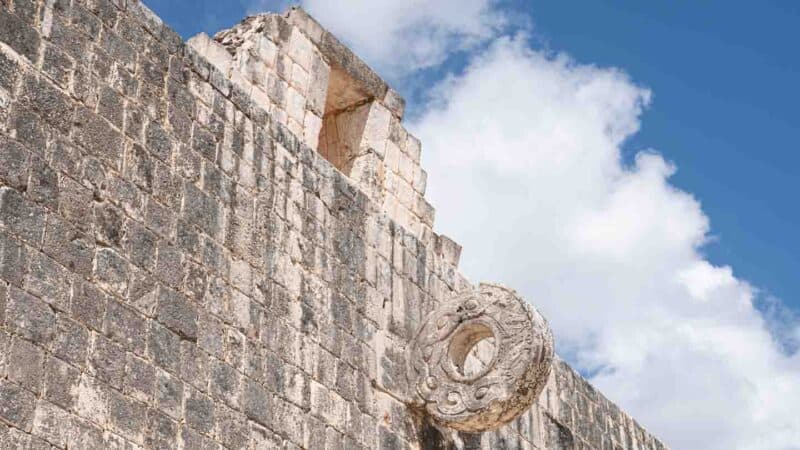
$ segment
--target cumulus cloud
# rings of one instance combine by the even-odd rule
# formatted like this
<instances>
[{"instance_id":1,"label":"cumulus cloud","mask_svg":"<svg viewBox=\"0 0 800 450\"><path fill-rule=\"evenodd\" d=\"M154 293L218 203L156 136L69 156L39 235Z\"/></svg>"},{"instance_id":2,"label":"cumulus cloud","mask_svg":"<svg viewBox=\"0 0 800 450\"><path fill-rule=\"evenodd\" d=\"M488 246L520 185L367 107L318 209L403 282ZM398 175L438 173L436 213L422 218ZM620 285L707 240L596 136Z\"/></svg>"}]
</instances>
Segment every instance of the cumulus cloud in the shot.
<instances>
[{"instance_id":1,"label":"cumulus cloud","mask_svg":"<svg viewBox=\"0 0 800 450\"><path fill-rule=\"evenodd\" d=\"M454 52L471 49L496 35L506 22L505 18L493 8L493 0L439 0L435 1L419 0L352 0L345 2L325 0L304 0L297 2L284 2L272 0L255 0L250 8L254 11L281 10L290 4L299 4L311 14L323 22L324 26L353 48L359 56L385 74L398 77L409 74L416 70L438 65Z\"/></svg>"},{"instance_id":2,"label":"cumulus cloud","mask_svg":"<svg viewBox=\"0 0 800 450\"><path fill-rule=\"evenodd\" d=\"M560 352L582 371L592 375L591 381L671 446L682 449L800 449L800 423L795 406L800 404L800 356L790 354L770 330L770 323L781 323L786 339L796 338L797 325L774 300L764 309L779 319L769 320L754 306L759 294L728 267L711 265L700 253L709 233L709 221L695 197L669 184L676 167L654 151L641 151L629 165L621 157L621 144L639 129L642 112L651 101L651 92L635 84L622 71L577 63L566 56L533 51L523 36L498 38L461 73L433 86L427 111L411 126L424 143L423 162L429 172L429 197L437 209L437 228L463 244L462 269L474 280L501 281L519 290L548 317L556 333Z\"/></svg>"}]
</instances>

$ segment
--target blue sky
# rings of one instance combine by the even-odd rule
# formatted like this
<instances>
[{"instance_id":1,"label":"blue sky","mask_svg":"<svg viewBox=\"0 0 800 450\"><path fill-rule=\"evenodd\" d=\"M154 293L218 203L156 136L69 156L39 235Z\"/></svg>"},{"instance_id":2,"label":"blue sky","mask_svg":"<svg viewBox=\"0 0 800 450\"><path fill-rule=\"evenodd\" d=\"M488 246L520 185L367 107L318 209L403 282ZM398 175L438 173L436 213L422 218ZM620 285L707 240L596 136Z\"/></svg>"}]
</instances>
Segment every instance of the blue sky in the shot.
<instances>
[{"instance_id":1,"label":"blue sky","mask_svg":"<svg viewBox=\"0 0 800 450\"><path fill-rule=\"evenodd\" d=\"M799 192L800 91L797 82L800 65L796 44L800 39L800 4L787 2L703 2L443 0L339 0L302 0L303 6L393 84L409 100L405 125L423 141L422 164L429 174L427 196L437 210L436 229L464 245L460 268L474 281L497 281L513 287L544 313L553 327L559 353L612 399L676 449L796 449L800 431L796 408L800 401L800 296L800 238L795 230L800 218L794 193ZM249 11L285 9L271 0L203 1L150 0L145 2L186 38L203 30L210 34L237 23Z\"/></svg>"}]
</instances>

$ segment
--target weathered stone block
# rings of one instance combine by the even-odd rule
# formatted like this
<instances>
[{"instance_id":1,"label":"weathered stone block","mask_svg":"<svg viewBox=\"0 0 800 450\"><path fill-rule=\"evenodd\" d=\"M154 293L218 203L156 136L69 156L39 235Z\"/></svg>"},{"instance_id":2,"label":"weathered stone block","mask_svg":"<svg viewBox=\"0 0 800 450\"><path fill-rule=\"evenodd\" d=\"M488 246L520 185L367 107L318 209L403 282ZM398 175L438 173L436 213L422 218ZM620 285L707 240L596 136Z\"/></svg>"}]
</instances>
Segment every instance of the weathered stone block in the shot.
<instances>
[{"instance_id":1,"label":"weathered stone block","mask_svg":"<svg viewBox=\"0 0 800 450\"><path fill-rule=\"evenodd\" d=\"M52 259L41 253L37 252L30 252L28 255L28 266L24 284L24 288L30 293L44 300L56 309L64 311L68 310L69 299L71 294L72 274Z\"/></svg>"},{"instance_id":2,"label":"weathered stone block","mask_svg":"<svg viewBox=\"0 0 800 450\"><path fill-rule=\"evenodd\" d=\"M40 37L34 28L14 14L6 7L0 9L0 40L6 43L17 52L32 62L37 61L37 53L40 42Z\"/></svg>"},{"instance_id":3,"label":"weathered stone block","mask_svg":"<svg viewBox=\"0 0 800 450\"><path fill-rule=\"evenodd\" d=\"M139 355L144 355L146 350L146 342L142 338L146 333L146 320L136 312L114 299L109 299L107 304L104 325L106 335L112 340L122 345L124 349L131 351Z\"/></svg>"},{"instance_id":4,"label":"weathered stone block","mask_svg":"<svg viewBox=\"0 0 800 450\"><path fill-rule=\"evenodd\" d=\"M125 297L129 283L129 269L128 262L121 257L117 252L109 248L100 248L96 251L94 269L94 275L98 285L103 288L120 296Z\"/></svg>"},{"instance_id":5,"label":"weathered stone block","mask_svg":"<svg viewBox=\"0 0 800 450\"><path fill-rule=\"evenodd\" d=\"M80 108L76 110L73 120L75 127L75 138L77 143L86 149L89 155L95 156L101 160L109 167L119 169L120 165L123 146L122 136L103 119L85 108Z\"/></svg>"},{"instance_id":6,"label":"weathered stone block","mask_svg":"<svg viewBox=\"0 0 800 450\"><path fill-rule=\"evenodd\" d=\"M147 409L146 405L137 401L127 397L112 389L108 401L108 406L111 428L124 437L139 444L144 443L144 435L147 423Z\"/></svg>"},{"instance_id":7,"label":"weathered stone block","mask_svg":"<svg viewBox=\"0 0 800 450\"><path fill-rule=\"evenodd\" d=\"M89 358L89 366L93 374L98 379L118 389L122 388L125 375L125 363L126 365L125 351L123 347L100 335L93 335L93 345L90 351Z\"/></svg>"},{"instance_id":8,"label":"weathered stone block","mask_svg":"<svg viewBox=\"0 0 800 450\"><path fill-rule=\"evenodd\" d=\"M37 404L35 412L32 433L46 441L58 447L65 447L69 430L65 425L71 422L71 417L66 411L46 401L39 400Z\"/></svg>"},{"instance_id":9,"label":"weathered stone block","mask_svg":"<svg viewBox=\"0 0 800 450\"><path fill-rule=\"evenodd\" d=\"M157 236L142 225L135 221L129 220L127 223L125 234L122 242L125 252L132 263L141 268L152 271L156 263Z\"/></svg>"},{"instance_id":10,"label":"weathered stone block","mask_svg":"<svg viewBox=\"0 0 800 450\"><path fill-rule=\"evenodd\" d=\"M21 144L4 136L0 135L0 179L10 187L21 190L27 186L27 176L29 160L29 153Z\"/></svg>"},{"instance_id":11,"label":"weathered stone block","mask_svg":"<svg viewBox=\"0 0 800 450\"><path fill-rule=\"evenodd\" d=\"M158 304L156 310L156 316L159 322L185 339L192 341L197 341L197 313L196 306L184 296L176 291L165 288L159 289Z\"/></svg>"},{"instance_id":12,"label":"weathered stone block","mask_svg":"<svg viewBox=\"0 0 800 450\"><path fill-rule=\"evenodd\" d=\"M190 389L185 392L184 411L184 417L187 425L192 428L202 433L209 433L214 429L215 419L215 406L212 399L193 389Z\"/></svg>"},{"instance_id":13,"label":"weathered stone block","mask_svg":"<svg viewBox=\"0 0 800 450\"><path fill-rule=\"evenodd\" d=\"M154 181L154 168L149 155L139 144L132 144L126 153L125 170L125 176L133 182L138 187L148 192L152 190Z\"/></svg>"},{"instance_id":14,"label":"weathered stone block","mask_svg":"<svg viewBox=\"0 0 800 450\"><path fill-rule=\"evenodd\" d=\"M0 278L19 287L22 287L27 265L27 261L25 246L13 237L1 231L0 232Z\"/></svg>"},{"instance_id":15,"label":"weathered stone block","mask_svg":"<svg viewBox=\"0 0 800 450\"><path fill-rule=\"evenodd\" d=\"M248 418L264 426L269 427L272 425L272 396L266 391L262 385L252 381L248 381L245 385L243 395L243 409Z\"/></svg>"},{"instance_id":16,"label":"weathered stone block","mask_svg":"<svg viewBox=\"0 0 800 450\"><path fill-rule=\"evenodd\" d=\"M8 380L17 384L28 390L37 394L41 391L44 371L44 354L43 350L27 341L20 339L15 339L11 344L8 350L7 358L9 362L5 370Z\"/></svg>"},{"instance_id":17,"label":"weathered stone block","mask_svg":"<svg viewBox=\"0 0 800 450\"><path fill-rule=\"evenodd\" d=\"M203 231L211 236L216 236L221 230L221 220L220 207L217 201L192 185L188 183L184 185L184 198L182 210L182 216L188 222L197 226Z\"/></svg>"},{"instance_id":18,"label":"weathered stone block","mask_svg":"<svg viewBox=\"0 0 800 450\"><path fill-rule=\"evenodd\" d=\"M89 282L80 282L75 283L71 305L71 313L74 318L80 321L85 325L97 331L103 331L103 319L105 316L106 305L109 300L106 294Z\"/></svg>"},{"instance_id":19,"label":"weathered stone block","mask_svg":"<svg viewBox=\"0 0 800 450\"><path fill-rule=\"evenodd\" d=\"M177 420L181 420L184 386L180 379L164 371L157 371L155 397L157 407L163 412L169 416Z\"/></svg>"},{"instance_id":20,"label":"weathered stone block","mask_svg":"<svg viewBox=\"0 0 800 450\"><path fill-rule=\"evenodd\" d=\"M56 326L56 336L54 340L52 351L54 356L78 367L84 367L86 363L87 350L89 343L89 332L78 323L59 316Z\"/></svg>"},{"instance_id":21,"label":"weathered stone block","mask_svg":"<svg viewBox=\"0 0 800 450\"><path fill-rule=\"evenodd\" d=\"M93 198L92 191L84 186L68 177L59 177L59 186L58 211L64 219L71 223L77 228L83 232L87 232L91 230L92 222L90 219L92 212L91 208Z\"/></svg>"},{"instance_id":22,"label":"weathered stone block","mask_svg":"<svg viewBox=\"0 0 800 450\"><path fill-rule=\"evenodd\" d=\"M157 365L165 369L174 373L180 369L180 349L181 341L179 336L155 322L151 322L148 334L148 355Z\"/></svg>"},{"instance_id":23,"label":"weathered stone block","mask_svg":"<svg viewBox=\"0 0 800 450\"><path fill-rule=\"evenodd\" d=\"M6 187L0 187L0 222L2 222L6 229L38 248L42 239L44 228L45 214L44 209L34 204L24 197L14 189Z\"/></svg>"},{"instance_id":24,"label":"weathered stone block","mask_svg":"<svg viewBox=\"0 0 800 450\"><path fill-rule=\"evenodd\" d=\"M11 285L8 291L8 302L6 308L6 323L15 334L39 344L45 345L52 341L55 334L55 314L45 302Z\"/></svg>"},{"instance_id":25,"label":"weathered stone block","mask_svg":"<svg viewBox=\"0 0 800 450\"><path fill-rule=\"evenodd\" d=\"M63 408L68 410L72 409L77 398L77 392L80 375L80 371L66 363L51 356L46 359L44 373L45 391L44 398L48 401Z\"/></svg>"},{"instance_id":26,"label":"weathered stone block","mask_svg":"<svg viewBox=\"0 0 800 450\"><path fill-rule=\"evenodd\" d=\"M6 380L0 380L0 418L25 431L30 431L32 423L35 406L35 395Z\"/></svg>"}]
</instances>

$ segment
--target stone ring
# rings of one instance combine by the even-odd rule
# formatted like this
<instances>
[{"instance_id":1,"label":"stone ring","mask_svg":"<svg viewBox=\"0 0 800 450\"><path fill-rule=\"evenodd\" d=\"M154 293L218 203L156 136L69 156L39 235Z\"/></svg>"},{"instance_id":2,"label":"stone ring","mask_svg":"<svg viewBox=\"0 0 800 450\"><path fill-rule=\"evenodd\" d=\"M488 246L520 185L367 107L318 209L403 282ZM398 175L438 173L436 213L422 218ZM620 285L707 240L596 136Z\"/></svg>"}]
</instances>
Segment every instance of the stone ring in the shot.
<instances>
[{"instance_id":1,"label":"stone ring","mask_svg":"<svg viewBox=\"0 0 800 450\"><path fill-rule=\"evenodd\" d=\"M432 419L439 424L459 431L480 432L495 429L516 418L531 406L546 384L551 368L554 353L552 333L545 319L513 291L499 285L481 284L477 289L461 293L429 314L423 321L409 347L409 380L418 402Z\"/></svg>"}]
</instances>

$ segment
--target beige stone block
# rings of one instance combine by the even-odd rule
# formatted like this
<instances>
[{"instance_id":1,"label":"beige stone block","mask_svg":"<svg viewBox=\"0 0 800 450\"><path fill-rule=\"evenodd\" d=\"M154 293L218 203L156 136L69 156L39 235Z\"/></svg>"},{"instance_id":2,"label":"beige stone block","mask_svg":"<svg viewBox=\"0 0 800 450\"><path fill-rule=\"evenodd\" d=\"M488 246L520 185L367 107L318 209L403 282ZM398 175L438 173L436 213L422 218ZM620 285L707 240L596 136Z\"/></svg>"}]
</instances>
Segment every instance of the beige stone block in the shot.
<instances>
[{"instance_id":1,"label":"beige stone block","mask_svg":"<svg viewBox=\"0 0 800 450\"><path fill-rule=\"evenodd\" d=\"M406 141L405 150L408 154L411 159L415 164L419 164L421 155L421 143L419 139L412 135L408 133Z\"/></svg>"},{"instance_id":2,"label":"beige stone block","mask_svg":"<svg viewBox=\"0 0 800 450\"><path fill-rule=\"evenodd\" d=\"M302 123L298 121L291 117L288 120L287 127L294 135L302 138L303 134L303 127Z\"/></svg>"},{"instance_id":3,"label":"beige stone block","mask_svg":"<svg viewBox=\"0 0 800 450\"><path fill-rule=\"evenodd\" d=\"M310 108L319 115L323 115L325 108L326 99L329 85L330 73L330 67L318 53L314 52L312 63L312 68L309 74L310 78L307 93L307 100Z\"/></svg>"},{"instance_id":4,"label":"beige stone block","mask_svg":"<svg viewBox=\"0 0 800 450\"><path fill-rule=\"evenodd\" d=\"M277 122L286 125L288 121L288 115L284 109L278 105L273 104L270 109L270 113Z\"/></svg>"},{"instance_id":5,"label":"beige stone block","mask_svg":"<svg viewBox=\"0 0 800 450\"><path fill-rule=\"evenodd\" d=\"M315 19L310 16L301 8L292 8L289 12L287 19L288 22L296 26L306 34L312 41L317 43L321 41L324 30L320 24Z\"/></svg>"},{"instance_id":6,"label":"beige stone block","mask_svg":"<svg viewBox=\"0 0 800 450\"><path fill-rule=\"evenodd\" d=\"M302 124L304 120L305 112L305 98L299 91L292 87L290 87L287 92L287 112L289 117L297 121Z\"/></svg>"},{"instance_id":7,"label":"beige stone block","mask_svg":"<svg viewBox=\"0 0 800 450\"><path fill-rule=\"evenodd\" d=\"M234 173L236 166L236 155L231 149L227 148L222 148L219 154L219 160L220 167L225 173L230 174Z\"/></svg>"},{"instance_id":8,"label":"beige stone block","mask_svg":"<svg viewBox=\"0 0 800 450\"><path fill-rule=\"evenodd\" d=\"M291 85L305 96L308 89L309 79L309 72L299 65L300 64L295 63L292 67L291 80Z\"/></svg>"},{"instance_id":9,"label":"beige stone block","mask_svg":"<svg viewBox=\"0 0 800 450\"><path fill-rule=\"evenodd\" d=\"M383 100L383 104L388 108L393 115L399 119L403 118L405 106L405 101L399 93L393 89L389 88L386 93Z\"/></svg>"},{"instance_id":10,"label":"beige stone block","mask_svg":"<svg viewBox=\"0 0 800 450\"><path fill-rule=\"evenodd\" d=\"M203 56L215 67L228 76L230 73L233 62L232 55L220 44L213 40L205 33L201 33L191 38L186 44L190 46Z\"/></svg>"},{"instance_id":11,"label":"beige stone block","mask_svg":"<svg viewBox=\"0 0 800 450\"><path fill-rule=\"evenodd\" d=\"M408 182L413 182L413 176L414 164L408 154L401 152L399 156L398 172L401 178Z\"/></svg>"},{"instance_id":12,"label":"beige stone block","mask_svg":"<svg viewBox=\"0 0 800 450\"><path fill-rule=\"evenodd\" d=\"M276 60L278 53L278 47L268 37L261 35L258 39L255 48L256 53L268 68L275 68Z\"/></svg>"},{"instance_id":13,"label":"beige stone block","mask_svg":"<svg viewBox=\"0 0 800 450\"><path fill-rule=\"evenodd\" d=\"M316 150L320 139L320 133L322 126L322 119L313 112L311 111L306 111L303 127L303 132L304 140L309 147Z\"/></svg>"},{"instance_id":14,"label":"beige stone block","mask_svg":"<svg viewBox=\"0 0 800 450\"><path fill-rule=\"evenodd\" d=\"M245 293L251 293L252 271L251 267L245 260L235 260L231 262L230 275L231 282L234 287Z\"/></svg>"},{"instance_id":15,"label":"beige stone block","mask_svg":"<svg viewBox=\"0 0 800 450\"><path fill-rule=\"evenodd\" d=\"M402 149L393 142L389 140L386 144L386 149L384 157L384 161L387 168L391 171L395 172L399 172L399 162L401 150Z\"/></svg>"},{"instance_id":16,"label":"beige stone block","mask_svg":"<svg viewBox=\"0 0 800 450\"><path fill-rule=\"evenodd\" d=\"M403 180L399 180L398 185L398 198L403 206L408 209L413 209L413 201L415 196L415 192L412 187L411 184Z\"/></svg>"},{"instance_id":17,"label":"beige stone block","mask_svg":"<svg viewBox=\"0 0 800 450\"><path fill-rule=\"evenodd\" d=\"M383 106L374 101L370 107L366 122L364 128L361 143L361 147L372 148L382 158L385 154L385 147L389 134L389 127L391 116L390 112Z\"/></svg>"},{"instance_id":18,"label":"beige stone block","mask_svg":"<svg viewBox=\"0 0 800 450\"><path fill-rule=\"evenodd\" d=\"M248 297L238 290L233 290L230 299L230 308L231 318L233 322L240 330L247 331L250 325L250 301Z\"/></svg>"},{"instance_id":19,"label":"beige stone block","mask_svg":"<svg viewBox=\"0 0 800 450\"><path fill-rule=\"evenodd\" d=\"M297 27L293 27L291 33L288 46L288 54L295 62L299 64L309 72L311 68L313 49L313 45L309 39Z\"/></svg>"},{"instance_id":20,"label":"beige stone block","mask_svg":"<svg viewBox=\"0 0 800 450\"><path fill-rule=\"evenodd\" d=\"M415 191L419 192L422 196L425 194L427 183L427 172L419 166L414 167L414 174L413 181L412 185Z\"/></svg>"}]
</instances>

